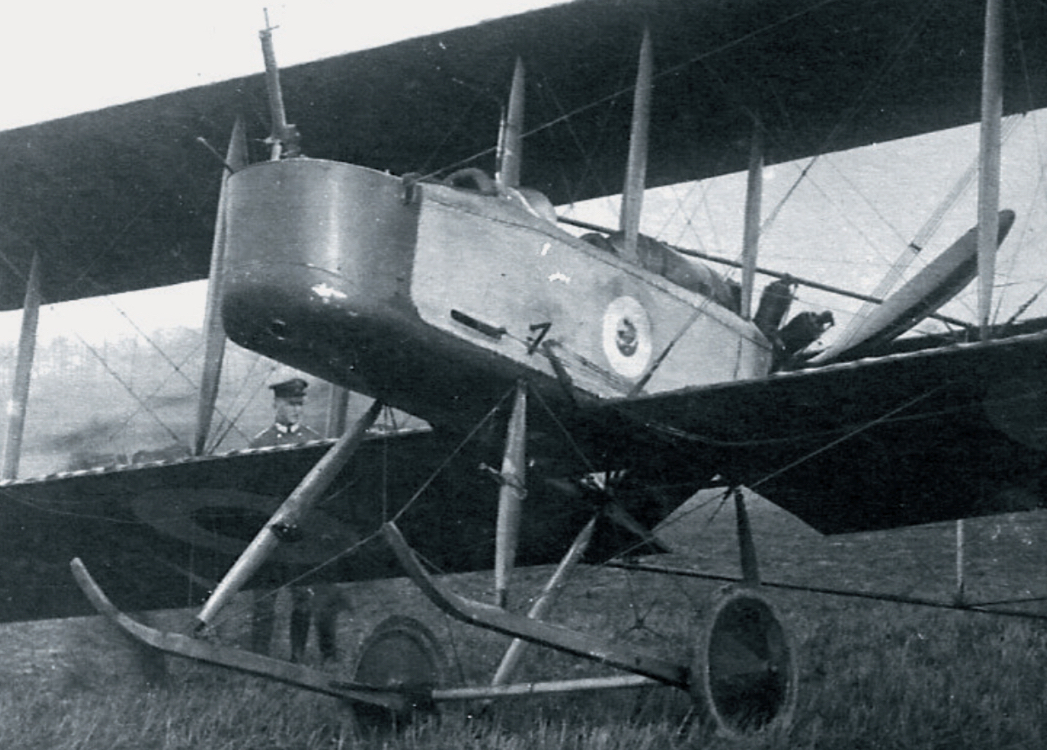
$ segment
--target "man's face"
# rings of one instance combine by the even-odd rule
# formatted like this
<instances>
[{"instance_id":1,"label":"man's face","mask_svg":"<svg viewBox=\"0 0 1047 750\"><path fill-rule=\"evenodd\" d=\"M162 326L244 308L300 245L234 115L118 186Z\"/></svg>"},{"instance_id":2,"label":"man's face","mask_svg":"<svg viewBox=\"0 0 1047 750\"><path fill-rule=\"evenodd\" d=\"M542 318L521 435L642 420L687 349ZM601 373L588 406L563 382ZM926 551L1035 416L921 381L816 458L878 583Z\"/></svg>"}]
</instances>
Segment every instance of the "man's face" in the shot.
<instances>
[{"instance_id":1,"label":"man's face","mask_svg":"<svg viewBox=\"0 0 1047 750\"><path fill-rule=\"evenodd\" d=\"M278 398L274 398L275 414L275 418L278 423L288 426L297 424L301 419L304 399L298 398Z\"/></svg>"}]
</instances>

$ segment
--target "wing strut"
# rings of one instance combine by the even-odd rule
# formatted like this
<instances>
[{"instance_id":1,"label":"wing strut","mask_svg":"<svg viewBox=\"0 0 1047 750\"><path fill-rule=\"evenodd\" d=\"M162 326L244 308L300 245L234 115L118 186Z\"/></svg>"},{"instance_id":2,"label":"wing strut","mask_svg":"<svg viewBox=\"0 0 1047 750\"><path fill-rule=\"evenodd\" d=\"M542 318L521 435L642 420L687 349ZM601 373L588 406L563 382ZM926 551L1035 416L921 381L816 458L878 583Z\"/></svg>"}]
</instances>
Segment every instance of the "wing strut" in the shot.
<instances>
[{"instance_id":1,"label":"wing strut","mask_svg":"<svg viewBox=\"0 0 1047 750\"><path fill-rule=\"evenodd\" d=\"M496 181L502 190L519 187L522 161L522 136L524 124L525 100L525 69L522 60L517 58L515 65L508 106L499 137L498 166Z\"/></svg>"},{"instance_id":2,"label":"wing strut","mask_svg":"<svg viewBox=\"0 0 1047 750\"><path fill-rule=\"evenodd\" d=\"M331 383L326 424L326 436L333 439L339 438L344 434L347 424L348 407L351 393L347 388Z\"/></svg>"},{"instance_id":3,"label":"wing strut","mask_svg":"<svg viewBox=\"0 0 1047 750\"><path fill-rule=\"evenodd\" d=\"M645 28L640 53L634 97L631 130L626 176L623 188L620 221L620 229L624 235L623 257L638 264L638 253L637 249L640 220L646 180L649 125L653 71L653 55L649 30Z\"/></svg>"},{"instance_id":4,"label":"wing strut","mask_svg":"<svg viewBox=\"0 0 1047 750\"><path fill-rule=\"evenodd\" d=\"M265 526L255 537L215 589L196 618L195 632L201 632L225 605L246 583L287 534L296 527L300 520L320 498L357 449L382 408L382 403L376 400L365 415L360 418L349 431L334 444L276 511Z\"/></svg>"},{"instance_id":5,"label":"wing strut","mask_svg":"<svg viewBox=\"0 0 1047 750\"><path fill-rule=\"evenodd\" d=\"M39 256L34 252L27 282L13 389L8 411L9 416L3 454L3 463L0 469L0 479L15 479L18 472L32 370L37 338L37 329L41 302Z\"/></svg>"},{"instance_id":6,"label":"wing strut","mask_svg":"<svg viewBox=\"0 0 1047 750\"><path fill-rule=\"evenodd\" d=\"M1002 8L999 0L986 0L982 78L981 121L979 151L980 157L978 208L978 319L981 342L990 338L992 301L995 271L997 223L996 218L999 206L999 186L1001 162L1002 78L1003 69L1002 46ZM964 598L964 522L960 518L956 523L956 582L955 599L959 604Z\"/></svg>"},{"instance_id":7,"label":"wing strut","mask_svg":"<svg viewBox=\"0 0 1047 750\"><path fill-rule=\"evenodd\" d=\"M978 227L979 319L981 339L985 341L989 337L995 267L997 220L999 206L1000 152L1002 106L1002 10L1000 0L986 0L981 112L979 193L978 200Z\"/></svg>"},{"instance_id":8,"label":"wing strut","mask_svg":"<svg viewBox=\"0 0 1047 750\"><path fill-rule=\"evenodd\" d=\"M741 314L744 319L751 320L753 292L755 281L760 229L762 189L762 177L764 161L763 133L761 124L758 118L754 120L748 171L743 240L743 256L741 290Z\"/></svg>"},{"instance_id":9,"label":"wing strut","mask_svg":"<svg viewBox=\"0 0 1047 750\"><path fill-rule=\"evenodd\" d=\"M760 578L757 554L751 526L744 496L740 488L735 488L734 493L737 533L739 545L740 561L743 582L747 585L755 586L760 584Z\"/></svg>"},{"instance_id":10,"label":"wing strut","mask_svg":"<svg viewBox=\"0 0 1047 750\"><path fill-rule=\"evenodd\" d=\"M198 400L194 455L203 455L210 430L212 418L217 398L225 351L225 336L220 312L222 279L225 259L226 237L227 182L230 175L229 169L236 171L247 165L247 145L244 124L238 117L232 131L225 161L228 168L223 173L216 216L204 317L205 349L204 366Z\"/></svg>"}]
</instances>

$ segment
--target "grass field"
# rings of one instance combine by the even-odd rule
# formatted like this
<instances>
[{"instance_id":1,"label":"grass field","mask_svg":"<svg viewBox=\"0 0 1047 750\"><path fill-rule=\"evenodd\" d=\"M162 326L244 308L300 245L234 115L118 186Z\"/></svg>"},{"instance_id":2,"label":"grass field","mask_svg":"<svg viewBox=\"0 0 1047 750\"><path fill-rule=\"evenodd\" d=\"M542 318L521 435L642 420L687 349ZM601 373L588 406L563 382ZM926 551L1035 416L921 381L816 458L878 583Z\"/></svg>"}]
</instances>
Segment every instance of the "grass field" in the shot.
<instances>
[{"instance_id":1,"label":"grass field","mask_svg":"<svg viewBox=\"0 0 1047 750\"><path fill-rule=\"evenodd\" d=\"M0 748L172 748L245 749L373 747L404 748L721 748L1039 748L1047 746L1047 623L775 590L769 594L786 618L799 654L801 689L795 720L787 732L735 742L720 738L694 719L686 695L663 688L507 701L482 714L473 706L446 706L439 721L425 722L395 736L364 738L356 732L351 712L335 700L172 659L167 686L147 689L135 675L108 674L88 662L48 687L0 686ZM947 601L952 595L953 558L952 525L924 527L895 533L824 539L773 508L757 503L753 513L764 579L928 596ZM685 655L696 634L707 597L717 584L602 568L586 568L569 584L551 618L579 629L643 643L669 654ZM1036 513L968 521L967 596L972 600L1005 599L1047 589L1046 514ZM341 622L348 657L367 631L388 613L410 614L424 621L445 645L453 684L481 684L489 678L507 640L448 621L403 580L351 586L352 615ZM725 573L734 573L733 514L710 502L664 530L668 538L692 551L687 562ZM600 673L589 663L532 648L519 677L561 678ZM466 595L489 597L490 575L456 576L454 586ZM549 572L530 568L517 575L517 607Z\"/></svg>"}]
</instances>

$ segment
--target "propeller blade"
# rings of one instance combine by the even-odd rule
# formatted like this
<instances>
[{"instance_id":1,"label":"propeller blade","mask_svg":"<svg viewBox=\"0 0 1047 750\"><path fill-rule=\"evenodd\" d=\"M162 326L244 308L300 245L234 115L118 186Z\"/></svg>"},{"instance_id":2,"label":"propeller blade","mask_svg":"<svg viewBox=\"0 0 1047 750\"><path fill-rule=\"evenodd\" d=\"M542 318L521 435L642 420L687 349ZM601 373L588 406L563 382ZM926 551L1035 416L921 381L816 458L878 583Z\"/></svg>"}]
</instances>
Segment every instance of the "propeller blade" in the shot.
<instances>
[{"instance_id":1,"label":"propeller blade","mask_svg":"<svg viewBox=\"0 0 1047 750\"><path fill-rule=\"evenodd\" d=\"M879 306L856 328L853 336L829 347L810 360L810 364L824 364L861 347L869 349L887 342L906 332L951 300L971 283L978 272L978 226L967 232L901 288ZM1004 241L1015 219L1014 211L1004 210L998 213L997 247Z\"/></svg>"}]
</instances>

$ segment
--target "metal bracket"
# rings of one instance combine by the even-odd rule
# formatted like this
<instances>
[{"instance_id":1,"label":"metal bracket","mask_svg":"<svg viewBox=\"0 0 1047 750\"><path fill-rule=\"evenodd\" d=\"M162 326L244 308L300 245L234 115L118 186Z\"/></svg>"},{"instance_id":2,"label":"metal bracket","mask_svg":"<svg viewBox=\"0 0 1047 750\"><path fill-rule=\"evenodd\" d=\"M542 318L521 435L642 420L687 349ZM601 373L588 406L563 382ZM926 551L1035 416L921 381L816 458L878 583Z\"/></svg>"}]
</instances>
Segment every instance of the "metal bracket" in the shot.
<instances>
[{"instance_id":1,"label":"metal bracket","mask_svg":"<svg viewBox=\"0 0 1047 750\"><path fill-rule=\"evenodd\" d=\"M270 526L273 533L281 543L290 543L299 542L306 536L298 524L279 523L275 523Z\"/></svg>"}]
</instances>

